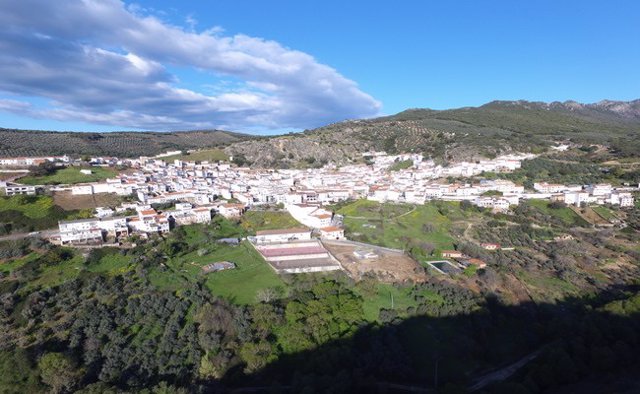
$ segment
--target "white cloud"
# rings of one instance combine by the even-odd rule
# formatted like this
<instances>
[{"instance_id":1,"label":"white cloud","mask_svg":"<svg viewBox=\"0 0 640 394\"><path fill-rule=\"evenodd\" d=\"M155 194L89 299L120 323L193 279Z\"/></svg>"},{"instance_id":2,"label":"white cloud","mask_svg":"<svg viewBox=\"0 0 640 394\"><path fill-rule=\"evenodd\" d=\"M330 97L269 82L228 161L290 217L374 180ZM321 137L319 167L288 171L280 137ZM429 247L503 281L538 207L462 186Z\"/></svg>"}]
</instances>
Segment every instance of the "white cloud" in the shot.
<instances>
[{"instance_id":1,"label":"white cloud","mask_svg":"<svg viewBox=\"0 0 640 394\"><path fill-rule=\"evenodd\" d=\"M245 35L225 36L224 31L216 27L198 32L193 31L194 25L185 27L172 26L138 8L127 7L118 0L52 1L22 0L18 2L0 0L2 4L0 15L0 91L16 95L47 98L53 103L50 108L28 108L0 103L0 110L27 113L35 117L115 125L125 127L164 129L226 126L234 129L255 128L308 128L344 119L373 116L380 111L380 103L359 89L356 83L346 78L330 67L319 63L310 55L284 47L279 43ZM205 86L200 90L212 92L208 95L179 87L176 77L167 71L166 66L195 68L212 74L210 84L218 87L213 91ZM242 86L221 92L214 76L241 79Z\"/></svg>"}]
</instances>

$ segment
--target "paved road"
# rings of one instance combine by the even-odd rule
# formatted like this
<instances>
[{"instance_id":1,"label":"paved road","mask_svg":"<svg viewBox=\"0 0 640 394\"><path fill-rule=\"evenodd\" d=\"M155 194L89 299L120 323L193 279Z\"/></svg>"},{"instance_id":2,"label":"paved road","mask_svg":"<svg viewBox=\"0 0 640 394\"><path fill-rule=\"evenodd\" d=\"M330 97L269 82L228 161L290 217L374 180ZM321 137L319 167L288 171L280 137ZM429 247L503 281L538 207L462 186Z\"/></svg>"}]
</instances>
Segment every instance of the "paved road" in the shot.
<instances>
[{"instance_id":1,"label":"paved road","mask_svg":"<svg viewBox=\"0 0 640 394\"><path fill-rule=\"evenodd\" d=\"M14 233L4 236L0 236L0 241L17 240L26 238L35 237L46 239L58 234L58 230L54 229L49 230L45 230L33 233Z\"/></svg>"}]
</instances>

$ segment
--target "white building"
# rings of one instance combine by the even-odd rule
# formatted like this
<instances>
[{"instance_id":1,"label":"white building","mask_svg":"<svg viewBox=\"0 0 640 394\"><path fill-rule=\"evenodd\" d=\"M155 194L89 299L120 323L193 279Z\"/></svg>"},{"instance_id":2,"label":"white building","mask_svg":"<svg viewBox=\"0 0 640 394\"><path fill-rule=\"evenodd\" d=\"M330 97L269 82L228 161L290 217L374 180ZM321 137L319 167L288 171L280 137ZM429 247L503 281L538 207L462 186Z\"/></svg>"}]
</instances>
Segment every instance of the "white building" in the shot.
<instances>
[{"instance_id":1,"label":"white building","mask_svg":"<svg viewBox=\"0 0 640 394\"><path fill-rule=\"evenodd\" d=\"M591 185L587 186L585 190L590 194L594 196L605 196L611 194L612 190L612 188L611 184L593 184L595 185Z\"/></svg>"},{"instance_id":2,"label":"white building","mask_svg":"<svg viewBox=\"0 0 640 394\"><path fill-rule=\"evenodd\" d=\"M228 219L239 218L242 214L246 206L242 204L226 203L218 206L217 208L217 212L224 217Z\"/></svg>"},{"instance_id":3,"label":"white building","mask_svg":"<svg viewBox=\"0 0 640 394\"><path fill-rule=\"evenodd\" d=\"M333 240L341 240L345 238L344 233L344 229L341 228L336 226L329 226L320 229L320 234L322 239Z\"/></svg>"},{"instance_id":4,"label":"white building","mask_svg":"<svg viewBox=\"0 0 640 394\"><path fill-rule=\"evenodd\" d=\"M583 203L587 203L589 200L589 193L585 192L567 192L565 193L564 194L564 200L565 204L578 206L578 207Z\"/></svg>"},{"instance_id":5,"label":"white building","mask_svg":"<svg viewBox=\"0 0 640 394\"><path fill-rule=\"evenodd\" d=\"M5 196L24 195L36 195L37 191L35 186L21 185L9 185L5 186Z\"/></svg>"},{"instance_id":6,"label":"white building","mask_svg":"<svg viewBox=\"0 0 640 394\"><path fill-rule=\"evenodd\" d=\"M300 204L291 204L286 206L287 209L294 219L311 228L321 228L331 226L333 214L329 211L314 205Z\"/></svg>"},{"instance_id":7,"label":"white building","mask_svg":"<svg viewBox=\"0 0 640 394\"><path fill-rule=\"evenodd\" d=\"M284 229L268 230L258 231L255 238L257 244L279 243L292 241L297 240L311 240L311 231L306 228L293 228L289 229Z\"/></svg>"},{"instance_id":8,"label":"white building","mask_svg":"<svg viewBox=\"0 0 640 394\"><path fill-rule=\"evenodd\" d=\"M160 233L166 233L170 231L169 221L167 216L164 214L159 214L153 209L146 209L138 211L138 216L130 219L128 223L129 225L134 231L147 234Z\"/></svg>"},{"instance_id":9,"label":"white building","mask_svg":"<svg viewBox=\"0 0 640 394\"><path fill-rule=\"evenodd\" d=\"M62 245L71 244L101 244L105 238L112 238L116 240L125 237L129 235L127 224L127 219L123 217L117 217L113 218L97 218L68 221L59 221L59 232Z\"/></svg>"},{"instance_id":10,"label":"white building","mask_svg":"<svg viewBox=\"0 0 640 394\"><path fill-rule=\"evenodd\" d=\"M628 192L615 192L610 195L610 203L613 205L618 205L621 207L633 207L635 202L632 194Z\"/></svg>"},{"instance_id":11,"label":"white building","mask_svg":"<svg viewBox=\"0 0 640 394\"><path fill-rule=\"evenodd\" d=\"M545 182L539 183L535 182L533 186L535 190L541 193L558 193L563 191L567 189L567 186L562 184L552 184Z\"/></svg>"}]
</instances>

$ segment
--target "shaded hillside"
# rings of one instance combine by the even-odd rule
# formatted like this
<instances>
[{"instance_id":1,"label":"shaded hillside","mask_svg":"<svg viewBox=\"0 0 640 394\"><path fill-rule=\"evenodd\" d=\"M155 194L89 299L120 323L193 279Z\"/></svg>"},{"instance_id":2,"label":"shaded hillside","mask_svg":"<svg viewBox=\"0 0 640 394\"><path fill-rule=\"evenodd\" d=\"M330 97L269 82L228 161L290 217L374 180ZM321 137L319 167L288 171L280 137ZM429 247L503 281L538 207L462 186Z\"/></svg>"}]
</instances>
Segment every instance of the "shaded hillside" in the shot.
<instances>
[{"instance_id":1,"label":"shaded hillside","mask_svg":"<svg viewBox=\"0 0 640 394\"><path fill-rule=\"evenodd\" d=\"M6 157L68 154L73 155L100 155L124 157L135 157L143 155L155 155L170 150L183 150L222 146L254 137L244 134L215 130L211 130L180 132L119 132L101 133L79 132L63 132L16 130L0 128L0 157Z\"/></svg>"},{"instance_id":2,"label":"shaded hillside","mask_svg":"<svg viewBox=\"0 0 640 394\"><path fill-rule=\"evenodd\" d=\"M425 109L411 109L392 116L368 120L356 120L337 123L299 134L293 134L267 140L242 142L227 148L229 154L241 154L250 162L264 166L286 166L317 165L327 162L337 162L342 163L360 160L362 153L372 149L389 153L410 152L422 153L437 160L446 161L472 160L516 151L523 152L541 152L556 142L568 140L582 144L605 144L622 156L636 155L640 146L638 135L640 131L640 100L630 102L605 101L595 104L581 104L573 102L558 103L504 102L492 102L482 106L440 111Z\"/></svg>"}]
</instances>

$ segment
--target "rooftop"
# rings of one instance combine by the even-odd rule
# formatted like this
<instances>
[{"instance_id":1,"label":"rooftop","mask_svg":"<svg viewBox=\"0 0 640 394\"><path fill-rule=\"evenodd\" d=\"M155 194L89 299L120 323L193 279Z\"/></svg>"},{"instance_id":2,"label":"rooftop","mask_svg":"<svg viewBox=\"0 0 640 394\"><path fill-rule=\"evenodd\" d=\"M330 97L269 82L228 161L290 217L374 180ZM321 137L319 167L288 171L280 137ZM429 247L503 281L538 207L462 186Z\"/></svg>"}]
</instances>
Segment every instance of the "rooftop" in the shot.
<instances>
[{"instance_id":1,"label":"rooftop","mask_svg":"<svg viewBox=\"0 0 640 394\"><path fill-rule=\"evenodd\" d=\"M299 228L279 229L271 230L267 230L257 231L256 234L258 236L270 235L287 234L294 234L301 233L310 232L310 230L306 228L301 227Z\"/></svg>"}]
</instances>

